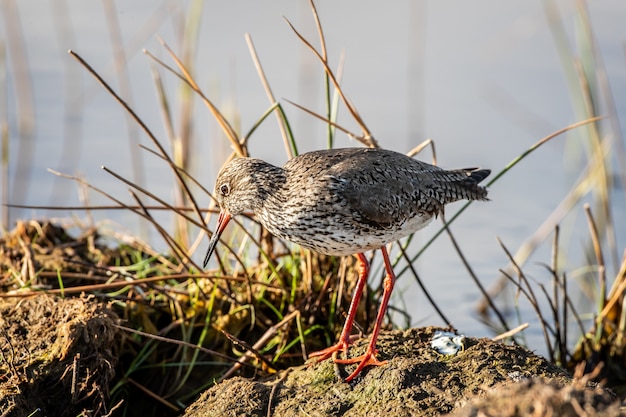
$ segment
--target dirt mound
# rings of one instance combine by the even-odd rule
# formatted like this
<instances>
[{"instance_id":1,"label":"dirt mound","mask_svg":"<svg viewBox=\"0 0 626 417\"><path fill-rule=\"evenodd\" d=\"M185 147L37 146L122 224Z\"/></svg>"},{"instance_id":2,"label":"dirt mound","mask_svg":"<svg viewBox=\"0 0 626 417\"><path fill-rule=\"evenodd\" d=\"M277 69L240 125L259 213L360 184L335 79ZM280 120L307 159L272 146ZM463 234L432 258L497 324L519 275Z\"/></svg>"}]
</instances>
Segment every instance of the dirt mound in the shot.
<instances>
[{"instance_id":1,"label":"dirt mound","mask_svg":"<svg viewBox=\"0 0 626 417\"><path fill-rule=\"evenodd\" d=\"M436 327L402 331L383 332L379 339L379 360L390 360L386 366L369 368L351 383L344 383L339 377L346 377L352 367L337 366L330 360L317 364L314 360L301 367L292 369L263 381L253 381L238 377L223 382L206 391L187 411L186 416L223 416L230 415L263 416L353 416L376 415L405 416L435 416L454 411L478 396L486 395L494 386L507 382L521 381L539 377L550 379L554 387L571 385L571 379L564 371L522 347L509 346L486 339L465 338L465 349L454 356L442 356L429 346ZM361 339L351 348L350 356L360 355L364 350L368 339Z\"/></svg>"},{"instance_id":2,"label":"dirt mound","mask_svg":"<svg viewBox=\"0 0 626 417\"><path fill-rule=\"evenodd\" d=\"M626 412L620 410L620 404L611 393L598 386L591 387L575 382L569 386L552 380L545 380L541 378L533 379L524 379L517 383L506 383L502 386L489 392L486 396L472 401L450 417L535 417L552 416L567 417L626 416Z\"/></svg>"},{"instance_id":3,"label":"dirt mound","mask_svg":"<svg viewBox=\"0 0 626 417\"><path fill-rule=\"evenodd\" d=\"M94 297L86 297L65 299L44 295L16 301L16 299L0 300L0 416L17 416L42 415L52 416L101 415L105 413L109 384L113 376L117 355L111 350L118 329L114 326L117 316Z\"/></svg>"}]
</instances>

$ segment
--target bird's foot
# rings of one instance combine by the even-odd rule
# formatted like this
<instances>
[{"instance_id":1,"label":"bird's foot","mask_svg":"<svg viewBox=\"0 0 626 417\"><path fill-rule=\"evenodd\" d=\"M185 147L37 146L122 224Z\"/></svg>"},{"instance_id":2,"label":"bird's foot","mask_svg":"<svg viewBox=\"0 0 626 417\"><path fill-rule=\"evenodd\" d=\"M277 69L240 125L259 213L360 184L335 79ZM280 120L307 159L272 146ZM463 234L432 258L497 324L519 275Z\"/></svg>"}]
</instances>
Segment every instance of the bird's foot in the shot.
<instances>
[{"instance_id":1,"label":"bird's foot","mask_svg":"<svg viewBox=\"0 0 626 417\"><path fill-rule=\"evenodd\" d=\"M325 349L311 353L308 357L316 357L318 362L324 361L332 356L336 352L347 352L350 344L349 340L340 339L336 344Z\"/></svg>"},{"instance_id":2,"label":"bird's foot","mask_svg":"<svg viewBox=\"0 0 626 417\"><path fill-rule=\"evenodd\" d=\"M376 357L377 350L369 346L367 350L363 355L354 358L344 359L335 359L335 363L342 364L353 364L358 363L357 367L344 381L349 382L357 376L365 367L370 366L378 366L385 365L388 361L379 361Z\"/></svg>"},{"instance_id":3,"label":"bird's foot","mask_svg":"<svg viewBox=\"0 0 626 417\"><path fill-rule=\"evenodd\" d=\"M334 363L339 364L358 364L356 368L344 381L349 382L352 380L367 366L381 366L387 364L387 361L381 361L376 358L377 350L370 344L364 354L353 358L343 359L333 358ZM334 355L337 352L347 352L348 348L351 343L349 339L346 340L342 339L334 345L328 348L310 354L309 357L316 357L318 363L327 359Z\"/></svg>"}]
</instances>

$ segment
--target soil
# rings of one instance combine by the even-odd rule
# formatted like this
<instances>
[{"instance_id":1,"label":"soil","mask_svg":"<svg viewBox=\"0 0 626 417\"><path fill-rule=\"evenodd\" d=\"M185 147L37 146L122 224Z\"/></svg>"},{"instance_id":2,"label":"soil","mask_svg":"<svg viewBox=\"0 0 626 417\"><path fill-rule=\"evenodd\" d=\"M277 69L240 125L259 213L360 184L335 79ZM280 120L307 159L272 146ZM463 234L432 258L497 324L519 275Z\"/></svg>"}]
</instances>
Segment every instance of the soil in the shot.
<instances>
[{"instance_id":1,"label":"soil","mask_svg":"<svg viewBox=\"0 0 626 417\"><path fill-rule=\"evenodd\" d=\"M614 395L600 387L572 381L565 371L549 363L543 358L519 346L509 346L486 339L466 338L465 349L453 356L440 355L430 347L430 341L437 328L428 328L383 332L379 339L379 359L390 361L384 366L370 368L349 384L342 381L351 369L335 365L330 359L318 364L314 360L299 368L293 368L262 381L257 381L236 377L223 382L206 391L186 412L185 417L208 416L363 416L367 415L404 416L436 416L453 412L458 416L620 416L625 415ZM360 355L364 350L368 339L361 339L352 347L350 355Z\"/></svg>"},{"instance_id":2,"label":"soil","mask_svg":"<svg viewBox=\"0 0 626 417\"><path fill-rule=\"evenodd\" d=\"M401 416L435 416L447 413L457 416L625 416L615 395L599 386L573 380L565 371L522 347L505 345L486 339L465 338L464 350L452 356L441 355L430 347L430 341L437 328L430 327L399 331L383 331L379 339L379 359L389 361L385 366L368 368L351 383L342 382L353 366L337 366L330 360L319 363L313 360L302 366L288 369L266 379L257 381L240 377L230 378L206 391L187 410L184 416L353 416L376 415ZM91 297L64 298L43 295L25 299L12 298L0 301L1 354L0 381L0 416L77 416L116 415L107 401L116 363L115 347L120 336L116 326L117 316L104 304ZM363 353L367 342L367 338L354 342L349 355Z\"/></svg>"},{"instance_id":3,"label":"soil","mask_svg":"<svg viewBox=\"0 0 626 417\"><path fill-rule=\"evenodd\" d=\"M113 349L117 335L115 314L92 297L82 297L65 299L44 295L31 298L0 300L0 416L57 416L102 415L106 410L110 382L114 375L116 355Z\"/></svg>"}]
</instances>

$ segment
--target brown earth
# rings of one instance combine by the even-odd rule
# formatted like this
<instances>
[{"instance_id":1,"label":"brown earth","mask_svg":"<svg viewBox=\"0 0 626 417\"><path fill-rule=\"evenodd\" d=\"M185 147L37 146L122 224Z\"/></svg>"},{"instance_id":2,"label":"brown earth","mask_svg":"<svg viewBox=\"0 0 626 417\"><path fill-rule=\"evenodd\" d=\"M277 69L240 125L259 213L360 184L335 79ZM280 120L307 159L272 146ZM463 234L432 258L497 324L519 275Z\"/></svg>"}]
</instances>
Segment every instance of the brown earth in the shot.
<instances>
[{"instance_id":1,"label":"brown earth","mask_svg":"<svg viewBox=\"0 0 626 417\"><path fill-rule=\"evenodd\" d=\"M63 298L42 295L33 298L0 300L0 416L56 416L103 415L106 411L110 381L113 377L117 358L114 350L117 331L115 325L116 315L104 305L96 301L93 297Z\"/></svg>"},{"instance_id":2,"label":"brown earth","mask_svg":"<svg viewBox=\"0 0 626 417\"><path fill-rule=\"evenodd\" d=\"M497 387L482 397L476 398L451 416L458 417L504 417L523 416L528 417L551 416L569 417L590 416L624 416L625 412L613 395L600 387L586 387L581 381L563 385L554 380L538 379L534 378L515 383L507 383Z\"/></svg>"},{"instance_id":3,"label":"brown earth","mask_svg":"<svg viewBox=\"0 0 626 417\"><path fill-rule=\"evenodd\" d=\"M312 361L302 367L290 369L266 380L256 381L236 377L219 384L205 392L187 411L185 416L355 416L436 416L453 412L460 416L616 416L626 415L619 407L619 403L611 393L601 388L574 382L563 370L549 363L543 358L519 346L509 346L486 339L467 338L465 349L454 356L441 356L429 346L435 327L402 331L383 332L379 340L379 359L389 360L387 365L368 369L352 383L344 383L341 378L347 376L349 369L335 365L329 360L318 364ZM353 345L350 355L358 355L364 351L367 340L363 339Z\"/></svg>"},{"instance_id":4,"label":"brown earth","mask_svg":"<svg viewBox=\"0 0 626 417\"><path fill-rule=\"evenodd\" d=\"M330 360L319 363L312 361L305 365L283 371L268 379L257 381L236 377L227 380L206 391L186 412L185 416L351 416L377 415L400 416L433 416L454 412L458 416L626 416L615 397L607 390L571 379L564 371L522 347L509 346L486 339L465 338L465 349L454 356L441 356L429 346L435 328L425 328L383 332L379 339L379 358L390 361L385 366L368 368L350 384L342 381L351 367L337 366ZM117 318L106 305L92 297L64 298L43 295L25 299L12 298L0 301L1 354L0 379L0 416L37 416L116 415L107 401L116 363L115 347L120 336L115 325ZM353 346L349 355L357 355L364 350L367 339L360 339Z\"/></svg>"}]
</instances>

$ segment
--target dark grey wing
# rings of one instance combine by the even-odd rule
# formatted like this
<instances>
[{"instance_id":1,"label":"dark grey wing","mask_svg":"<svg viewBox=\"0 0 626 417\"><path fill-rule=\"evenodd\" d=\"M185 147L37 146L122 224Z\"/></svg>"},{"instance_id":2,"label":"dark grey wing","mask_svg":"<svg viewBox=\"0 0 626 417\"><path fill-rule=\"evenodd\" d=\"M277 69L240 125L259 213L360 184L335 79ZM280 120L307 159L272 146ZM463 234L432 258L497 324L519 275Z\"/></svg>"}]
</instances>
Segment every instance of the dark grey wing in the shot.
<instances>
[{"instance_id":1,"label":"dark grey wing","mask_svg":"<svg viewBox=\"0 0 626 417\"><path fill-rule=\"evenodd\" d=\"M346 202L354 214L355 220L372 225L384 228L395 225L413 217L417 214L426 215L432 214L439 209L424 191L429 189L428 179L431 171L441 170L431 165L414 160L404 155L389 151L372 149L356 153L336 164L328 171L335 179L338 184L337 192Z\"/></svg>"},{"instance_id":2,"label":"dark grey wing","mask_svg":"<svg viewBox=\"0 0 626 417\"><path fill-rule=\"evenodd\" d=\"M365 186L357 186L353 183L343 187L341 191L341 197L346 203L356 221L373 226L384 228L389 227L408 217L408 211L402 209L402 207L398 202L407 199L398 194L393 188L390 184L376 184L366 183Z\"/></svg>"}]
</instances>

